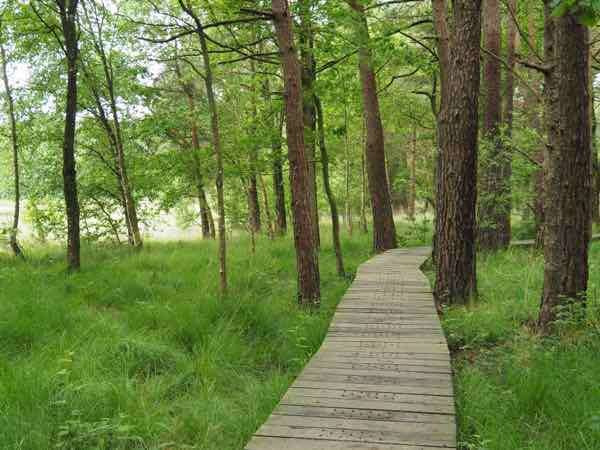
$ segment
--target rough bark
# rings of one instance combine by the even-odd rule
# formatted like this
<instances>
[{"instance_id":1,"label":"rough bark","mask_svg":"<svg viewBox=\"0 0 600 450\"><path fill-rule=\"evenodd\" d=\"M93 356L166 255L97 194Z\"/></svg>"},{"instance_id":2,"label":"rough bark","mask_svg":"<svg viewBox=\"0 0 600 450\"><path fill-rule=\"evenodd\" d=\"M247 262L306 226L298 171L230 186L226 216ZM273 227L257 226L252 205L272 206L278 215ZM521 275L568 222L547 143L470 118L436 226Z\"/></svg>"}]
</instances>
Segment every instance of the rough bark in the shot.
<instances>
[{"instance_id":1,"label":"rough bark","mask_svg":"<svg viewBox=\"0 0 600 450\"><path fill-rule=\"evenodd\" d=\"M63 188L66 208L67 224L67 266L70 271L78 271L80 267L80 212L77 187L75 149L75 140L78 90L77 82L78 76L78 63L79 53L78 44L77 17L78 0L56 0L60 16L67 70L67 79L65 121L63 145Z\"/></svg>"},{"instance_id":2,"label":"rough bark","mask_svg":"<svg viewBox=\"0 0 600 450\"><path fill-rule=\"evenodd\" d=\"M0 22L0 53L7 113L10 124L10 139L11 145L14 182L14 205L13 220L9 235L9 245L14 256L19 257L24 257L23 253L18 241L18 236L20 212L20 203L21 199L20 188L19 146L17 130L17 123L14 106L12 87L9 81L7 70L7 55L2 40L1 30L2 25Z\"/></svg>"},{"instance_id":3,"label":"rough bark","mask_svg":"<svg viewBox=\"0 0 600 450\"><path fill-rule=\"evenodd\" d=\"M432 16L436 38L436 47L439 61L440 95L440 104L436 111L436 98L432 96L432 111L436 117L436 152L434 160L434 167L433 174L435 190L434 198L437 198L437 194L441 178L439 172L440 168L441 150L440 141L441 143L440 132L441 128L440 123L441 116L440 111L444 109L448 94L450 71L450 34L448 28L448 6L446 0L432 0ZM436 262L438 232L438 218L436 208L434 204L434 235L432 241L432 260L435 265ZM434 89L437 87L437 75L433 75Z\"/></svg>"},{"instance_id":4,"label":"rough bark","mask_svg":"<svg viewBox=\"0 0 600 450\"><path fill-rule=\"evenodd\" d=\"M540 166L537 170L534 177L536 195L535 199L536 247L543 249L545 240L546 228L546 213L545 209L546 201L546 179L548 168L549 147L557 147L557 137L558 126L556 122L559 113L556 111L558 98L557 71L553 69L544 73L544 89L543 93L544 109L544 126L546 134L546 143L544 148L535 156ZM556 27L555 19L552 15L552 6L546 1L544 7L544 62L548 67L555 66L557 54ZM535 27L530 20L530 39L534 35Z\"/></svg>"},{"instance_id":5,"label":"rough bark","mask_svg":"<svg viewBox=\"0 0 600 450\"><path fill-rule=\"evenodd\" d=\"M549 112L552 139L547 146L547 168L545 179L544 285L538 323L541 332L549 332L558 313L558 307L576 302L584 303L588 280L588 251L591 234L591 127L589 109L590 84L588 30L569 14L554 20L556 51L552 72L555 72L556 84L560 88L554 90L556 99L555 105Z\"/></svg>"},{"instance_id":6,"label":"rough bark","mask_svg":"<svg viewBox=\"0 0 600 450\"><path fill-rule=\"evenodd\" d=\"M307 158L309 162L308 166L310 183L309 189L311 197L311 205L314 218L313 222L315 237L315 244L319 249L320 243L319 214L317 197L316 128L316 108L314 102L314 96L316 77L316 61L314 57L314 41L312 21L310 8L311 0L299 0L300 14L300 28L299 32L302 87L303 97L303 115L305 134L305 149Z\"/></svg>"},{"instance_id":7,"label":"rough bark","mask_svg":"<svg viewBox=\"0 0 600 450\"><path fill-rule=\"evenodd\" d=\"M287 0L272 0L272 9L277 41L281 56L284 81L284 95L286 114L286 128L291 191L292 197L292 207L298 278L298 299L300 304L315 307L320 306L320 280L319 267L314 234L314 216L311 209L310 182L308 168L309 162L305 151L304 138L304 127L302 103L301 69L293 39L292 20L288 5Z\"/></svg>"},{"instance_id":8,"label":"rough bark","mask_svg":"<svg viewBox=\"0 0 600 450\"><path fill-rule=\"evenodd\" d=\"M480 159L480 173L478 215L478 243L481 249L492 251L507 247L511 237L505 234L510 228L510 200L506 194L506 186L510 183L510 179L505 178L504 170L507 164L504 160L507 156L501 138L502 103L501 88L501 67L499 57L501 49L501 26L499 0L485 0L483 15L483 44L485 49L483 75L482 91L484 95L484 114L482 130L482 136L485 141L487 150Z\"/></svg>"},{"instance_id":9,"label":"rough bark","mask_svg":"<svg viewBox=\"0 0 600 450\"><path fill-rule=\"evenodd\" d=\"M435 295L438 303L465 304L476 292L475 214L476 204L478 110L480 75L481 0L455 0L453 11L453 34L450 50L450 67L446 97L442 102L443 106L439 114L439 144L440 148L438 189L437 193L436 250L435 260L437 267L435 287Z\"/></svg>"},{"instance_id":10,"label":"rough bark","mask_svg":"<svg viewBox=\"0 0 600 450\"><path fill-rule=\"evenodd\" d=\"M327 197L330 209L332 224L332 238L334 250L336 258L336 266L337 272L340 277L345 277L345 272L341 245L340 240L340 234L339 215L336 200L330 185L329 170L329 158L326 146L324 121L322 105L319 98L315 96L315 103L317 119L319 143L320 150L324 189Z\"/></svg>"},{"instance_id":11,"label":"rough bark","mask_svg":"<svg viewBox=\"0 0 600 450\"><path fill-rule=\"evenodd\" d=\"M376 80L370 47L370 41L367 21L362 3L357 0L348 0L351 7L355 13L355 18L359 43L359 67L362 90L363 105L366 122L366 160L373 221L373 247L376 252L381 252L397 247L396 234L386 169L384 145L384 135L377 92Z\"/></svg>"},{"instance_id":12,"label":"rough bark","mask_svg":"<svg viewBox=\"0 0 600 450\"><path fill-rule=\"evenodd\" d=\"M205 32L201 21L190 5L182 0L178 0L183 11L194 21L199 42L203 61L204 77L205 86L211 123L211 133L213 150L215 155L216 163L216 174L215 181L217 193L218 225L218 249L220 284L221 293L226 293L228 285L227 280L226 243L225 214L224 197L223 174L223 151L220 133L219 118L213 83L214 82L209 52Z\"/></svg>"}]
</instances>

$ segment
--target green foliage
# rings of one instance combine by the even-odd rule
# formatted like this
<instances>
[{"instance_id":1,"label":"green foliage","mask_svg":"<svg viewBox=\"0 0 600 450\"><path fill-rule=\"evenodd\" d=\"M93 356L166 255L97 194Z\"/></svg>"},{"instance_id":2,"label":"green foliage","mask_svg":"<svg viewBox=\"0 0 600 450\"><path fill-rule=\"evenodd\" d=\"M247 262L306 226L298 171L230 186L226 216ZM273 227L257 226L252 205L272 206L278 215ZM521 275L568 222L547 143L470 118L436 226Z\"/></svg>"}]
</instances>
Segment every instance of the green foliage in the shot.
<instances>
[{"instance_id":1,"label":"green foliage","mask_svg":"<svg viewBox=\"0 0 600 450\"><path fill-rule=\"evenodd\" d=\"M600 17L600 0L553 0L553 15L556 17L560 17L571 13L581 24L591 27L597 24Z\"/></svg>"},{"instance_id":2,"label":"green foliage","mask_svg":"<svg viewBox=\"0 0 600 450\"><path fill-rule=\"evenodd\" d=\"M219 298L216 243L148 243L140 253L106 245L84 247L86 264L81 274L66 274L63 268L62 251L51 246L28 249L28 261L14 261L0 254L0 416L0 448L8 450L89 449L152 449L163 448L219 450L238 450L271 411L291 381L323 339L333 311L349 282L338 278L328 232L323 229L322 270L323 302L320 314L310 314L294 305L296 280L293 246L289 238L273 241L260 237L254 256L246 239L237 240L230 253L231 275L230 296ZM345 237L343 244L349 271L368 258L370 236L356 234L352 240Z\"/></svg>"},{"instance_id":3,"label":"green foliage","mask_svg":"<svg viewBox=\"0 0 600 450\"><path fill-rule=\"evenodd\" d=\"M557 337L542 338L532 333L531 326L537 315L543 276L543 258L534 252L516 249L496 255L485 256L479 263L480 300L468 309L455 308L446 311L443 324L456 360L456 387L459 424L459 441L462 448L491 450L522 449L556 450L595 449L600 446L600 391L596 377L600 369L600 289L600 245L593 244L590 261L590 285L587 310L562 311Z\"/></svg>"}]
</instances>

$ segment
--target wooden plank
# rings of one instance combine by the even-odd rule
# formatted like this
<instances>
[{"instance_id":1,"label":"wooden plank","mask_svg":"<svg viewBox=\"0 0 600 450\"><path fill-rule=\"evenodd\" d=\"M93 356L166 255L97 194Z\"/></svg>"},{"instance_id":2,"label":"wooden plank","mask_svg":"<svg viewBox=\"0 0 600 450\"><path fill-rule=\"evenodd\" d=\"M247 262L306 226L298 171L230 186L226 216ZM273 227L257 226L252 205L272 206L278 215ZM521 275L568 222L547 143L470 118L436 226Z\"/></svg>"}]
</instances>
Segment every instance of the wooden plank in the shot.
<instances>
[{"instance_id":1,"label":"wooden plank","mask_svg":"<svg viewBox=\"0 0 600 450\"><path fill-rule=\"evenodd\" d=\"M434 414L452 414L454 411L454 404L441 405L422 402L417 403L401 402L391 402L382 400L350 399L343 399L324 397L314 397L291 394L285 396L281 402L282 405L318 406L331 408L368 409L382 409L388 411L395 411L412 412Z\"/></svg>"},{"instance_id":2,"label":"wooden plank","mask_svg":"<svg viewBox=\"0 0 600 450\"><path fill-rule=\"evenodd\" d=\"M380 409L337 408L302 405L285 405L281 404L275 409L274 414L279 414L329 418L327 417L370 420L380 420L388 422L398 422L444 424L455 425L455 416L447 414L433 414L403 411L396 411Z\"/></svg>"},{"instance_id":3,"label":"wooden plank","mask_svg":"<svg viewBox=\"0 0 600 450\"><path fill-rule=\"evenodd\" d=\"M271 416L260 428L247 446L246 450L396 450L456 448L455 410L449 353L427 279L418 269L430 254L427 248L393 250L377 256L359 267L356 279L345 295L335 313L327 335L321 347L289 389Z\"/></svg>"},{"instance_id":4,"label":"wooden plank","mask_svg":"<svg viewBox=\"0 0 600 450\"><path fill-rule=\"evenodd\" d=\"M272 425L268 423L262 426L256 434L260 436L311 439L317 439L360 442L367 444L375 443L392 444L402 444L407 445L449 447L444 441L436 444L435 440L429 439L425 436L420 439L414 435L401 432L387 432L364 430L357 430L337 428L288 426Z\"/></svg>"},{"instance_id":5,"label":"wooden plank","mask_svg":"<svg viewBox=\"0 0 600 450\"><path fill-rule=\"evenodd\" d=\"M316 439L304 439L284 438L260 436L255 436L247 446L245 450L366 450L435 450L440 448L439 446L435 447L418 446L397 444L388 444L372 443L367 447L361 442L356 442Z\"/></svg>"}]
</instances>

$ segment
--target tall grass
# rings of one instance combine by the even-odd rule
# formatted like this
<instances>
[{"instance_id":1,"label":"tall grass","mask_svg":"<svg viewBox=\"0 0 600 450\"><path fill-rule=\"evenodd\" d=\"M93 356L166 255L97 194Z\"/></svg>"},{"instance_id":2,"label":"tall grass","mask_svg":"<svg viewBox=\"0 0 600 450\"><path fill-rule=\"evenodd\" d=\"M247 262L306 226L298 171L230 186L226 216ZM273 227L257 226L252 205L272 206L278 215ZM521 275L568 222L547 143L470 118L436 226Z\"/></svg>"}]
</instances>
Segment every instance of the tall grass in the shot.
<instances>
[{"instance_id":1,"label":"tall grass","mask_svg":"<svg viewBox=\"0 0 600 450\"><path fill-rule=\"evenodd\" d=\"M321 252L322 308L317 315L296 307L295 257L291 240L258 240L256 254L252 254L249 240L241 238L231 242L229 251L230 291L226 298L218 295L218 267L214 242L148 243L139 254L123 248L89 245L83 251L83 271L67 275L61 248L30 249L26 262L0 257L0 448L13 450L88 449L180 449L239 450L273 408L307 359L320 346L333 311L350 281L338 279L328 232L323 231L323 248ZM356 233L352 239L344 235L343 246L347 270L352 271L370 256L371 235ZM430 231L426 223L399 226L402 243L422 243Z\"/></svg>"},{"instance_id":2,"label":"tall grass","mask_svg":"<svg viewBox=\"0 0 600 450\"><path fill-rule=\"evenodd\" d=\"M457 308L446 311L444 322L450 345L455 353L457 398L460 446L465 449L503 449L575 450L600 449L600 245L595 243L591 253L589 301L585 313L576 316L564 315L555 338L541 338L532 333L530 326L537 316L543 278L543 257L537 253L519 248L482 258L479 264L479 301L469 309Z\"/></svg>"}]
</instances>

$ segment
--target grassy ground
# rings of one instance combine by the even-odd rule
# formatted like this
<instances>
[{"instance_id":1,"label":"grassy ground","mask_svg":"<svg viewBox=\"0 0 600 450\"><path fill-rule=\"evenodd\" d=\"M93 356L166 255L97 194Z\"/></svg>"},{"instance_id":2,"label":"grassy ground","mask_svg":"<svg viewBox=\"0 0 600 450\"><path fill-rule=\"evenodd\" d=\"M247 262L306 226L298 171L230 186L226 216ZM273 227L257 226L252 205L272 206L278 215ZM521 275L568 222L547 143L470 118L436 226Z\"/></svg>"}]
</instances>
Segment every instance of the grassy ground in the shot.
<instances>
[{"instance_id":1,"label":"grassy ground","mask_svg":"<svg viewBox=\"0 0 600 450\"><path fill-rule=\"evenodd\" d=\"M238 450L268 415L308 357L320 346L334 308L350 282L337 277L328 233L325 229L321 262L323 303L320 314L310 314L295 307L295 258L290 238L277 241L259 240L255 256L250 254L250 243L243 238L231 243L229 252L230 296L221 300L217 294L218 281L215 244L210 242L148 243L141 253L132 255L127 249L93 245L84 248L82 273L69 275L64 272L63 252L59 249L28 249L28 260L21 263L0 255L0 449L48 450L52 448L77 449L175 449ZM343 241L347 270L352 271L370 255L371 236L357 233ZM430 232L426 223L399 227L402 245L421 243Z\"/></svg>"},{"instance_id":2,"label":"grassy ground","mask_svg":"<svg viewBox=\"0 0 600 450\"><path fill-rule=\"evenodd\" d=\"M558 337L550 339L543 339L531 333L529 326L537 316L542 282L542 256L524 249L516 249L496 255L479 258L479 283L480 298L476 305L468 309L457 308L447 311L444 322L450 345L455 353L457 374L455 379L459 417L459 438L463 449L503 449L575 450L600 449L600 244L596 242L592 248L590 270L591 280L588 310L576 318L564 319L560 324Z\"/></svg>"}]
</instances>

